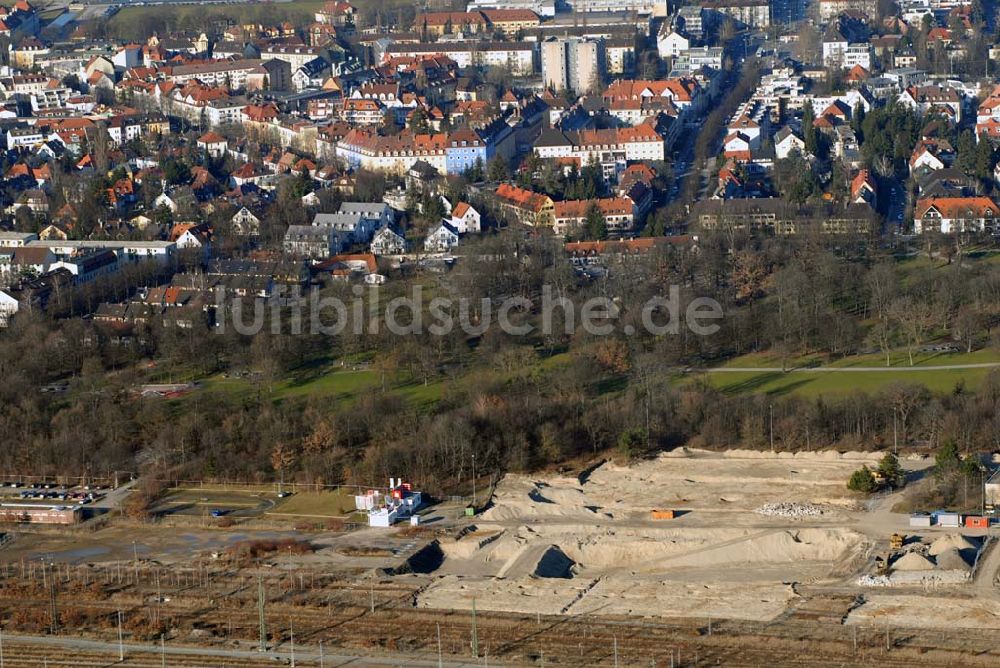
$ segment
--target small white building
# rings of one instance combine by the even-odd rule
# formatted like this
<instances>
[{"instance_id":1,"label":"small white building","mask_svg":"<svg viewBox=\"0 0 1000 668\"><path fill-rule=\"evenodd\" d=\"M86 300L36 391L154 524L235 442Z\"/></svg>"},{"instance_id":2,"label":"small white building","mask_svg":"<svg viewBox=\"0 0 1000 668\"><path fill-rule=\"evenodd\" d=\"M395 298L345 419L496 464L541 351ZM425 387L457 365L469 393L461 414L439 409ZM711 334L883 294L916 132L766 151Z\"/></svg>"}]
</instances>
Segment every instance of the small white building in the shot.
<instances>
[{"instance_id":1,"label":"small white building","mask_svg":"<svg viewBox=\"0 0 1000 668\"><path fill-rule=\"evenodd\" d=\"M414 491L410 483L404 483L401 478L389 478L389 492L385 494L378 490L368 490L366 494L355 496L356 509L362 511L368 511L369 526L387 528L392 526L396 521L408 518L416 512L422 504L422 494L418 491Z\"/></svg>"}]
</instances>

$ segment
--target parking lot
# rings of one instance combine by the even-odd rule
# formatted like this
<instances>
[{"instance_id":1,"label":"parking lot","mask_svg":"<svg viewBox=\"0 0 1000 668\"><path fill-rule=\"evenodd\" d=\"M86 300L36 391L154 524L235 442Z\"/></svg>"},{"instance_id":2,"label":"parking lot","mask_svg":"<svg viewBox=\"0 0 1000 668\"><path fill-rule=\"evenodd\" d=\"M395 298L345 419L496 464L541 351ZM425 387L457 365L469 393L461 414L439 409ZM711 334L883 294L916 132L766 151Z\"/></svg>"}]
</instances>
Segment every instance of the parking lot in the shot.
<instances>
[{"instance_id":1,"label":"parking lot","mask_svg":"<svg viewBox=\"0 0 1000 668\"><path fill-rule=\"evenodd\" d=\"M40 505L51 505L56 502L68 505L86 505L94 503L102 499L111 489L111 485L93 484L65 485L55 481L43 482L8 481L0 482L0 502L32 503L36 502Z\"/></svg>"}]
</instances>

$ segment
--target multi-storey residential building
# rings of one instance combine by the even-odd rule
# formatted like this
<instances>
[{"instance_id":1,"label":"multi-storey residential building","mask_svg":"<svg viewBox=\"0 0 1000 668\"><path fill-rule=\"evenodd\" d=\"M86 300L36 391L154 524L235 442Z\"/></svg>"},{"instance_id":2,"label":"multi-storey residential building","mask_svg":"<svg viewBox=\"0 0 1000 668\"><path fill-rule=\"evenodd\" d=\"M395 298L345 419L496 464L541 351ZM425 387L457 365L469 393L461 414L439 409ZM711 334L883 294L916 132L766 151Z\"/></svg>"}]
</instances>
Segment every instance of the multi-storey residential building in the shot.
<instances>
[{"instance_id":1,"label":"multi-storey residential building","mask_svg":"<svg viewBox=\"0 0 1000 668\"><path fill-rule=\"evenodd\" d=\"M382 136L359 129L353 129L336 145L336 156L353 168L359 168L403 175L416 161L423 160L442 173L447 173L447 134L415 134L405 131L395 136Z\"/></svg>"},{"instance_id":2,"label":"multi-storey residential building","mask_svg":"<svg viewBox=\"0 0 1000 668\"><path fill-rule=\"evenodd\" d=\"M627 12L645 16L658 17L666 17L668 13L668 2L664 0L568 0L567 3L573 12L582 13Z\"/></svg>"},{"instance_id":3,"label":"multi-storey residential building","mask_svg":"<svg viewBox=\"0 0 1000 668\"><path fill-rule=\"evenodd\" d=\"M635 221L635 206L631 199L621 197L590 200L571 200L554 203L553 218L553 234L564 236L582 228L586 222L587 215L591 205L595 205L603 216L608 233L614 235L626 234L632 231Z\"/></svg>"},{"instance_id":4,"label":"multi-storey residential building","mask_svg":"<svg viewBox=\"0 0 1000 668\"><path fill-rule=\"evenodd\" d=\"M704 22L703 18L704 12L701 6L693 5L689 5L680 8L677 12L675 21L678 27L686 34L699 41L704 35Z\"/></svg>"},{"instance_id":5,"label":"multi-storey residential building","mask_svg":"<svg viewBox=\"0 0 1000 668\"><path fill-rule=\"evenodd\" d=\"M467 6L468 11L472 12L476 10L493 9L524 10L531 11L541 17L547 18L551 18L555 16L556 12L555 0L470 0Z\"/></svg>"},{"instance_id":6,"label":"multi-storey residential building","mask_svg":"<svg viewBox=\"0 0 1000 668\"><path fill-rule=\"evenodd\" d=\"M551 198L543 194L537 193L504 183L498 186L494 193L498 205L503 211L522 224L538 227L544 227L551 226L554 221L554 203Z\"/></svg>"},{"instance_id":7,"label":"multi-storey residential building","mask_svg":"<svg viewBox=\"0 0 1000 668\"><path fill-rule=\"evenodd\" d=\"M300 44L272 44L261 50L261 54L260 58L262 61L279 60L289 63L290 67L293 72L309 62L323 55L324 50L318 47L308 46Z\"/></svg>"},{"instance_id":8,"label":"multi-storey residential building","mask_svg":"<svg viewBox=\"0 0 1000 668\"><path fill-rule=\"evenodd\" d=\"M555 38L541 44L542 73L544 85L557 91L567 89L580 93L598 89L604 79L606 63L605 44L604 39L574 38Z\"/></svg>"},{"instance_id":9,"label":"multi-storey residential building","mask_svg":"<svg viewBox=\"0 0 1000 668\"><path fill-rule=\"evenodd\" d=\"M467 12L435 12L419 14L415 17L414 28L418 33L436 36L455 33L470 34L485 32L488 26L488 20L481 12L475 11Z\"/></svg>"},{"instance_id":10,"label":"multi-storey residential building","mask_svg":"<svg viewBox=\"0 0 1000 668\"><path fill-rule=\"evenodd\" d=\"M453 42L430 44L394 44L386 48L384 60L388 61L402 57L420 59L428 56L441 55L451 59L459 68L476 67L490 65L502 67L517 76L527 76L536 72L536 44L528 42Z\"/></svg>"},{"instance_id":11,"label":"multi-storey residential building","mask_svg":"<svg viewBox=\"0 0 1000 668\"><path fill-rule=\"evenodd\" d=\"M717 23L727 17L731 18L739 26L745 26L753 28L765 28L770 25L770 9L769 0L711 0L702 3L702 8L709 13L714 13L718 16L714 19Z\"/></svg>"},{"instance_id":12,"label":"multi-storey residential building","mask_svg":"<svg viewBox=\"0 0 1000 668\"><path fill-rule=\"evenodd\" d=\"M340 114L343 120L353 125L379 125L383 122L385 111L382 103L375 99L363 99L348 98L343 101L343 105Z\"/></svg>"},{"instance_id":13,"label":"multi-storey residential building","mask_svg":"<svg viewBox=\"0 0 1000 668\"><path fill-rule=\"evenodd\" d=\"M486 19L492 30L504 33L507 37L512 37L525 30L538 27L540 23L539 15L529 9L485 9L480 12Z\"/></svg>"},{"instance_id":14,"label":"multi-storey residential building","mask_svg":"<svg viewBox=\"0 0 1000 668\"><path fill-rule=\"evenodd\" d=\"M938 231L944 234L987 231L994 233L998 233L997 221L1000 216L1000 208L991 198L981 196L977 197L935 197L918 200L914 212L914 231L918 234L930 231Z\"/></svg>"},{"instance_id":15,"label":"multi-storey residential building","mask_svg":"<svg viewBox=\"0 0 1000 668\"><path fill-rule=\"evenodd\" d=\"M806 206L795 205L777 198L762 199L703 200L692 206L692 212L700 228L704 230L736 230L754 232L764 232L779 235L793 235L814 230L827 234L846 234L866 236L877 230L876 217L868 204L850 204L846 208L840 205Z\"/></svg>"},{"instance_id":16,"label":"multi-storey residential building","mask_svg":"<svg viewBox=\"0 0 1000 668\"><path fill-rule=\"evenodd\" d=\"M210 86L225 86L231 89L238 89L246 86L248 76L262 64L262 60L240 60L236 61L219 61L169 67L163 69L166 79L175 83L183 84L193 79Z\"/></svg>"},{"instance_id":17,"label":"multi-storey residential building","mask_svg":"<svg viewBox=\"0 0 1000 668\"><path fill-rule=\"evenodd\" d=\"M534 152L541 158L572 158L577 160L580 165L587 165L595 161L602 166L606 178L612 178L619 167L633 161L647 162L664 160L665 151L665 140L651 125L645 123L635 127L600 130L564 131L553 129L543 131L534 146Z\"/></svg>"}]
</instances>

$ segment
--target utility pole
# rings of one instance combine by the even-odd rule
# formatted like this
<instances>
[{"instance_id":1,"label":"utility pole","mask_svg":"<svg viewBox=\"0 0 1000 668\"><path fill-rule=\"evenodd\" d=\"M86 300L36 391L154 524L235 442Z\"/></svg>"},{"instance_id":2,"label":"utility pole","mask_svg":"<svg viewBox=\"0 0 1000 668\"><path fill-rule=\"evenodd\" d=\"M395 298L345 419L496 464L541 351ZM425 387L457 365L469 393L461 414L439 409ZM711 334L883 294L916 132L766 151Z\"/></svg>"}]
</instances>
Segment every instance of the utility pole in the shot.
<instances>
[{"instance_id":1,"label":"utility pole","mask_svg":"<svg viewBox=\"0 0 1000 668\"><path fill-rule=\"evenodd\" d=\"M374 572L373 572L370 579L370 611L372 615L375 611L374 592Z\"/></svg>"},{"instance_id":2,"label":"utility pole","mask_svg":"<svg viewBox=\"0 0 1000 668\"><path fill-rule=\"evenodd\" d=\"M290 658L290 662L291 668L295 668L296 665L295 658L294 632L292 618L289 619L290 640L291 654Z\"/></svg>"},{"instance_id":3,"label":"utility pole","mask_svg":"<svg viewBox=\"0 0 1000 668\"><path fill-rule=\"evenodd\" d=\"M49 597L51 624L51 631L54 635L58 630L58 620L56 603L55 580L55 574L54 572L52 578L45 578L46 563L42 562L43 579L47 579Z\"/></svg>"},{"instance_id":4,"label":"utility pole","mask_svg":"<svg viewBox=\"0 0 1000 668\"><path fill-rule=\"evenodd\" d=\"M893 419L894 441L894 456L898 458L898 440L897 417L897 408L895 405L893 408Z\"/></svg>"},{"instance_id":5,"label":"utility pole","mask_svg":"<svg viewBox=\"0 0 1000 668\"><path fill-rule=\"evenodd\" d=\"M161 633L161 668L166 668L165 651L165 635Z\"/></svg>"},{"instance_id":6,"label":"utility pole","mask_svg":"<svg viewBox=\"0 0 1000 668\"><path fill-rule=\"evenodd\" d=\"M258 583L258 604L259 626L259 646L258 651L265 652L267 648L266 641L265 605L265 593L262 578L262 576L259 576Z\"/></svg>"},{"instance_id":7,"label":"utility pole","mask_svg":"<svg viewBox=\"0 0 1000 668\"><path fill-rule=\"evenodd\" d=\"M617 638L616 634L613 638L614 663L615 668L618 668L618 659Z\"/></svg>"},{"instance_id":8,"label":"utility pole","mask_svg":"<svg viewBox=\"0 0 1000 668\"><path fill-rule=\"evenodd\" d=\"M119 660L123 662L124 660L124 649L123 645L122 624L122 613L120 609L117 612L118 629L119 651Z\"/></svg>"},{"instance_id":9,"label":"utility pole","mask_svg":"<svg viewBox=\"0 0 1000 668\"><path fill-rule=\"evenodd\" d=\"M769 404L769 433L770 447L772 454L774 451L773 426L773 404Z\"/></svg>"},{"instance_id":10,"label":"utility pole","mask_svg":"<svg viewBox=\"0 0 1000 668\"><path fill-rule=\"evenodd\" d=\"M473 451L472 456L472 473L473 495L473 499L472 503L474 510L477 505L476 480L475 454Z\"/></svg>"},{"instance_id":11,"label":"utility pole","mask_svg":"<svg viewBox=\"0 0 1000 668\"><path fill-rule=\"evenodd\" d=\"M324 668L324 653L323 642L321 639L319 642L319 654L320 668Z\"/></svg>"},{"instance_id":12,"label":"utility pole","mask_svg":"<svg viewBox=\"0 0 1000 668\"><path fill-rule=\"evenodd\" d=\"M478 648L477 625L476 614L475 597L472 600L472 646L473 658L478 658Z\"/></svg>"},{"instance_id":13,"label":"utility pole","mask_svg":"<svg viewBox=\"0 0 1000 668\"><path fill-rule=\"evenodd\" d=\"M441 642L440 623L437 623L437 637L438 659L438 668L443 668L442 646ZM2 668L2 658L0 658L0 668Z\"/></svg>"}]
</instances>

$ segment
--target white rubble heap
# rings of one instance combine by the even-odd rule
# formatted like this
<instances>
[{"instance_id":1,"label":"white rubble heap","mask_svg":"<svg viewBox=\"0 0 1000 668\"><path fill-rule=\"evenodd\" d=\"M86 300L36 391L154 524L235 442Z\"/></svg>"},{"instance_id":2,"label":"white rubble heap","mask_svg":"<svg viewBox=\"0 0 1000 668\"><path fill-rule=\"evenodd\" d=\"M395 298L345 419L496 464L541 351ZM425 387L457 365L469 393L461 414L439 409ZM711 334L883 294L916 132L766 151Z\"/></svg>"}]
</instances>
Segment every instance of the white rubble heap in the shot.
<instances>
[{"instance_id":1,"label":"white rubble heap","mask_svg":"<svg viewBox=\"0 0 1000 668\"><path fill-rule=\"evenodd\" d=\"M767 503L757 508L754 512L761 515L780 517L788 517L792 518L796 517L819 516L823 514L823 510L816 506L809 504L785 502L783 503Z\"/></svg>"}]
</instances>

